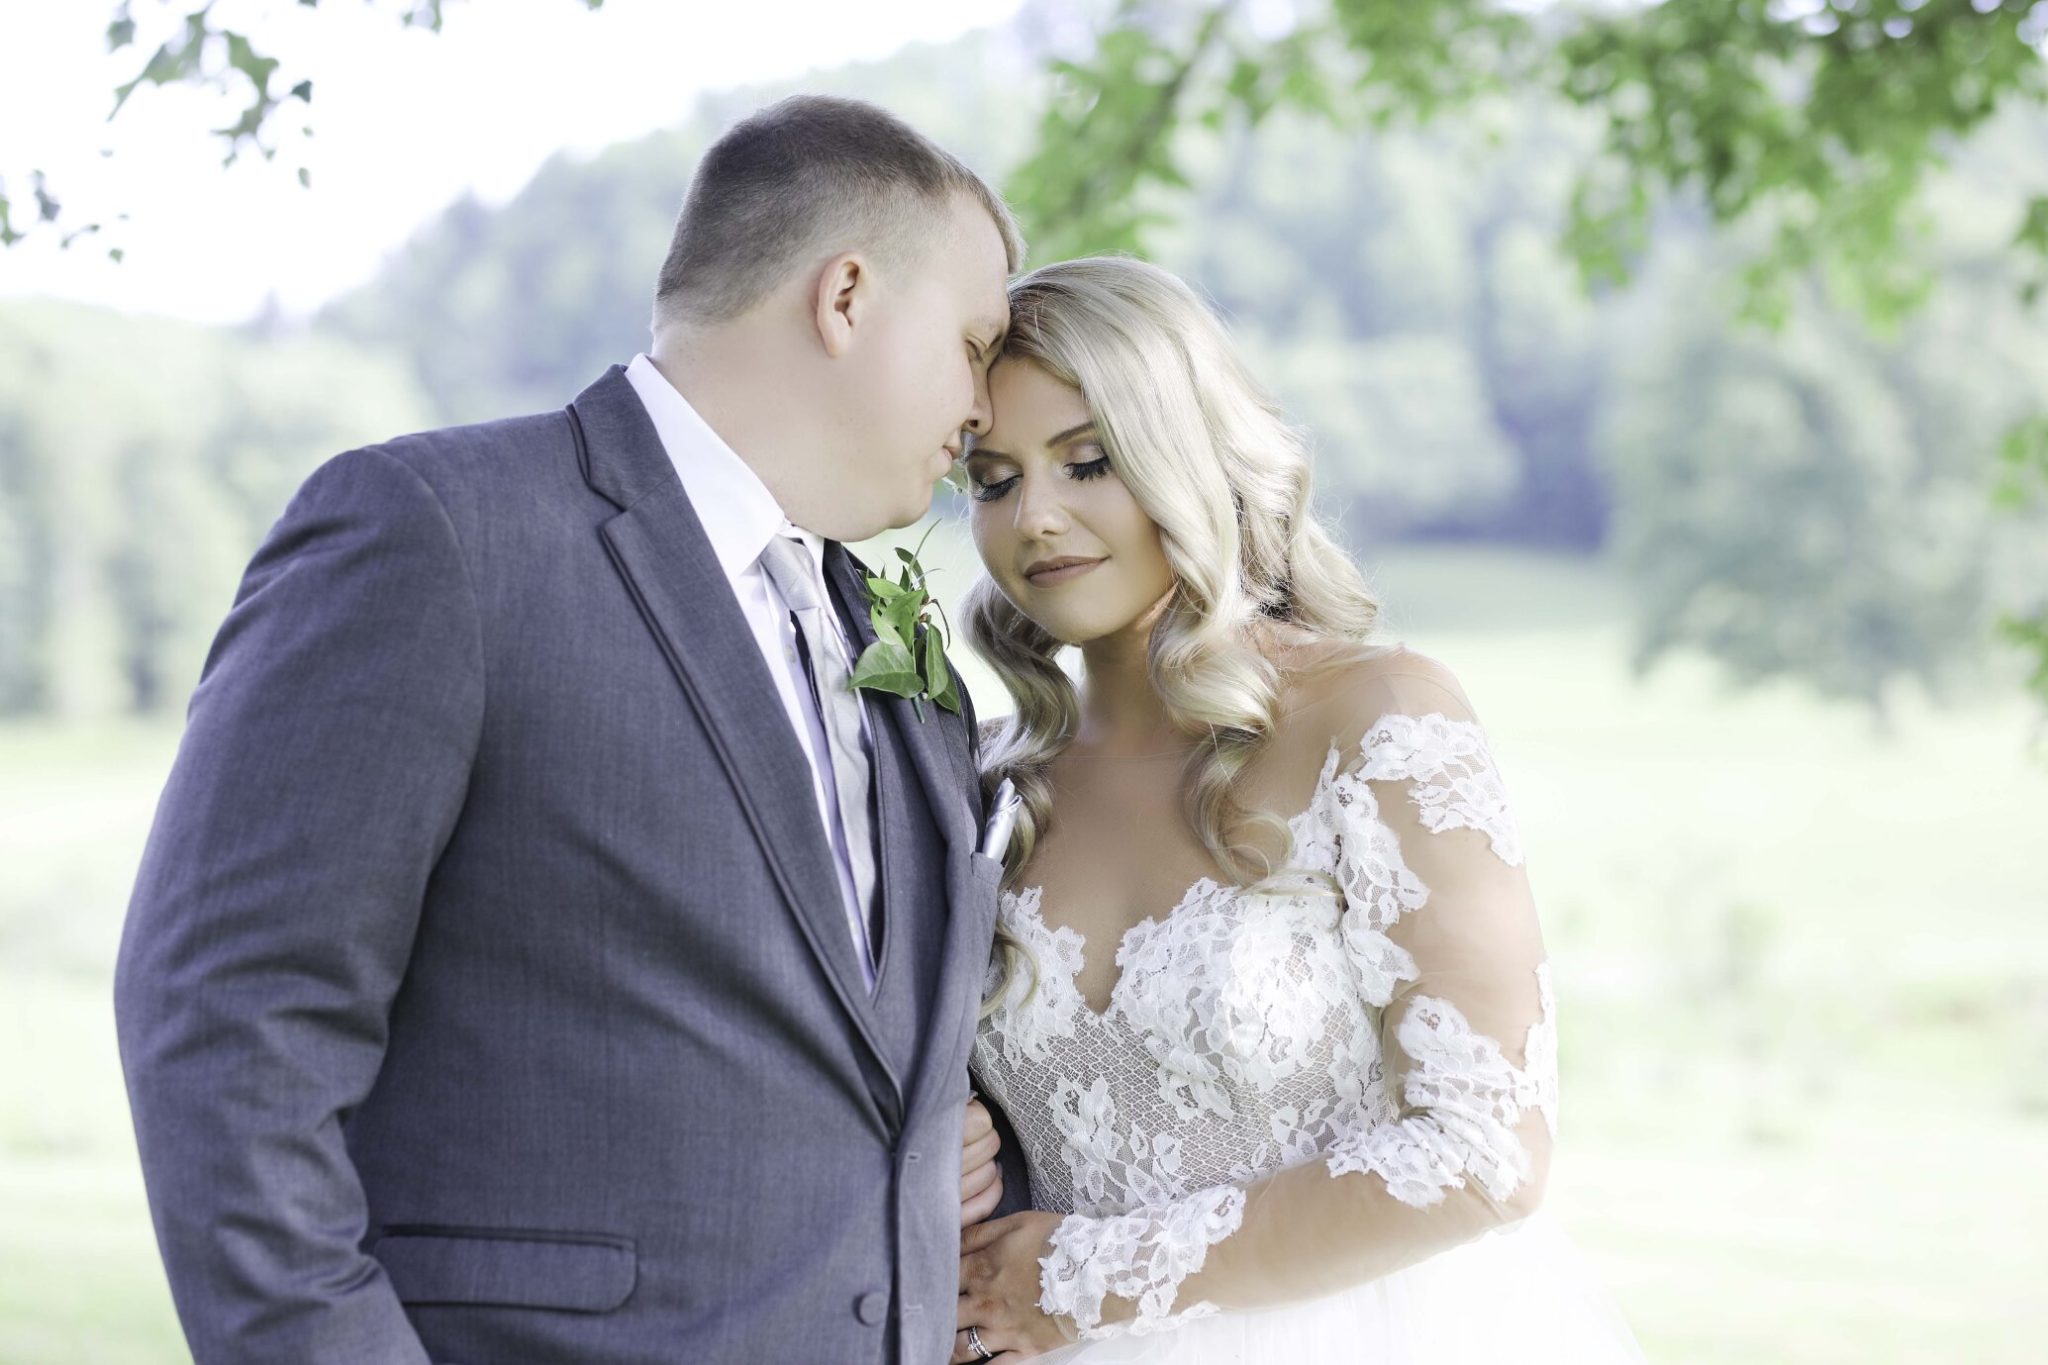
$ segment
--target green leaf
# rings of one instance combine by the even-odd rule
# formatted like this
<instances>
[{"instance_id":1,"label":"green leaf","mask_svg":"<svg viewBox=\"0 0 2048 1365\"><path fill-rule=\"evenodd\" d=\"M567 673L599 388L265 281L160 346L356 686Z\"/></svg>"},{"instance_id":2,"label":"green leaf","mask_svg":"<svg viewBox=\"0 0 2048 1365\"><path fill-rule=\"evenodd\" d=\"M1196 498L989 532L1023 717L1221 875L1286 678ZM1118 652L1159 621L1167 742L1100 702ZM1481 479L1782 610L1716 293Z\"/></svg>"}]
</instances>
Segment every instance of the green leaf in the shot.
<instances>
[{"instance_id":1,"label":"green leaf","mask_svg":"<svg viewBox=\"0 0 2048 1365\"><path fill-rule=\"evenodd\" d=\"M928 629L920 639L921 662L927 692L937 704L957 713L960 709L958 694L937 632Z\"/></svg>"},{"instance_id":2,"label":"green leaf","mask_svg":"<svg viewBox=\"0 0 2048 1365\"><path fill-rule=\"evenodd\" d=\"M912 639L924 608L926 600L922 592L914 590L903 594L882 608L895 633L907 643Z\"/></svg>"},{"instance_id":3,"label":"green leaf","mask_svg":"<svg viewBox=\"0 0 2048 1365\"><path fill-rule=\"evenodd\" d=\"M1999 456L2001 470L1993 491L1993 505L2009 511L2023 509L2048 491L2048 416L2034 416L2019 422L2008 430L2001 441Z\"/></svg>"},{"instance_id":4,"label":"green leaf","mask_svg":"<svg viewBox=\"0 0 2048 1365\"><path fill-rule=\"evenodd\" d=\"M857 662L849 684L852 688L868 688L907 698L917 695L922 689L923 683L909 649L891 640L878 640L864 651Z\"/></svg>"},{"instance_id":5,"label":"green leaf","mask_svg":"<svg viewBox=\"0 0 2048 1365\"><path fill-rule=\"evenodd\" d=\"M935 695L945 690L952 677L936 632L927 630L921 634L919 641L922 669L930 691Z\"/></svg>"},{"instance_id":6,"label":"green leaf","mask_svg":"<svg viewBox=\"0 0 2048 1365\"><path fill-rule=\"evenodd\" d=\"M61 203L47 191L45 174L38 169L31 174L32 191L36 201L39 221L50 222L57 218L61 210Z\"/></svg>"},{"instance_id":7,"label":"green leaf","mask_svg":"<svg viewBox=\"0 0 2048 1365\"><path fill-rule=\"evenodd\" d=\"M259 100L269 102L268 89L269 81L280 63L278 59L259 53L246 36L237 32L222 30L221 35L226 41L230 66L243 73L255 88Z\"/></svg>"},{"instance_id":8,"label":"green leaf","mask_svg":"<svg viewBox=\"0 0 2048 1365\"><path fill-rule=\"evenodd\" d=\"M917 559L936 526L935 521L920 539L916 549L893 548L901 568L894 580L869 574L865 580L868 591L870 617L877 639L862 655L851 685L884 691L913 700L920 720L924 719L923 700L928 698L950 710L960 710L959 690L943 655L945 639L925 615L936 607L942 620L944 613L926 587L928 572Z\"/></svg>"},{"instance_id":9,"label":"green leaf","mask_svg":"<svg viewBox=\"0 0 2048 1365\"><path fill-rule=\"evenodd\" d=\"M886 642L907 651L910 647L910 638L881 605L877 604L870 610L870 622L879 642Z\"/></svg>"}]
</instances>

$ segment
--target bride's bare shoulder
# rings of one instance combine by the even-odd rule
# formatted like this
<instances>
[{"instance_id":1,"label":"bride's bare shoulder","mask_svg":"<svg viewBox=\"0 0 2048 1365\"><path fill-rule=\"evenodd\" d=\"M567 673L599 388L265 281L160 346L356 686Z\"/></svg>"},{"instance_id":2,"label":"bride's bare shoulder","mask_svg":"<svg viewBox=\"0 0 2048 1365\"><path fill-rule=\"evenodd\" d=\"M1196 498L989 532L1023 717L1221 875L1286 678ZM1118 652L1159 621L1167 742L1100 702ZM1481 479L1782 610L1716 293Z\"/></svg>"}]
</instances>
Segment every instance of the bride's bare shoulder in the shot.
<instances>
[{"instance_id":1,"label":"bride's bare shoulder","mask_svg":"<svg viewBox=\"0 0 2048 1365\"><path fill-rule=\"evenodd\" d=\"M1274 658L1283 670L1282 726L1303 725L1333 732L1364 725L1389 712L1420 714L1435 712L1471 714L1472 707L1455 673L1442 661L1401 644L1361 646L1344 642L1321 641L1291 647L1287 656Z\"/></svg>"}]
</instances>

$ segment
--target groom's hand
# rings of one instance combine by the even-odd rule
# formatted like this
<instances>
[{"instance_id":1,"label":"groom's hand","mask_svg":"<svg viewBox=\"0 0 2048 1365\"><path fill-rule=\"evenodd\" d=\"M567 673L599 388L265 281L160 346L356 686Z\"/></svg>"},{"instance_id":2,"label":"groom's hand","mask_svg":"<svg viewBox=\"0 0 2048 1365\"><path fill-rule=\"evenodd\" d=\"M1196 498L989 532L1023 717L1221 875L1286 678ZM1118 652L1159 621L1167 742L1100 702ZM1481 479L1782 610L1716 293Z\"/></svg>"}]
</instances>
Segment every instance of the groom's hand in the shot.
<instances>
[{"instance_id":1,"label":"groom's hand","mask_svg":"<svg viewBox=\"0 0 2048 1365\"><path fill-rule=\"evenodd\" d=\"M991 1116L978 1099L969 1098L964 1122L961 1194L961 1226L966 1227L984 1220L999 1205L1003 1192L1002 1174L996 1159L1000 1144Z\"/></svg>"}]
</instances>

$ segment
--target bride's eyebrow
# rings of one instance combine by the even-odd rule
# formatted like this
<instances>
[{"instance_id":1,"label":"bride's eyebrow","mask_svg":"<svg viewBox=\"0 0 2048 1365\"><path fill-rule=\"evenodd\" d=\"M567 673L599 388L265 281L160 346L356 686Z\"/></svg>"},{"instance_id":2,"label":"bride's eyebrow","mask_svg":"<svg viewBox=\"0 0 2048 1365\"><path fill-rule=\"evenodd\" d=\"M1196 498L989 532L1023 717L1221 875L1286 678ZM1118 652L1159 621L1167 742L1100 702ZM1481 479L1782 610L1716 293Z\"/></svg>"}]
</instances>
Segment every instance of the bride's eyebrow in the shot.
<instances>
[{"instance_id":1,"label":"bride's eyebrow","mask_svg":"<svg viewBox=\"0 0 2048 1365\"><path fill-rule=\"evenodd\" d=\"M1047 449L1059 447L1083 436L1094 434L1097 424L1093 418L1056 434L1044 443ZM977 443L962 456L963 460L970 461L978 457L1012 459L1016 458L1006 452Z\"/></svg>"}]
</instances>

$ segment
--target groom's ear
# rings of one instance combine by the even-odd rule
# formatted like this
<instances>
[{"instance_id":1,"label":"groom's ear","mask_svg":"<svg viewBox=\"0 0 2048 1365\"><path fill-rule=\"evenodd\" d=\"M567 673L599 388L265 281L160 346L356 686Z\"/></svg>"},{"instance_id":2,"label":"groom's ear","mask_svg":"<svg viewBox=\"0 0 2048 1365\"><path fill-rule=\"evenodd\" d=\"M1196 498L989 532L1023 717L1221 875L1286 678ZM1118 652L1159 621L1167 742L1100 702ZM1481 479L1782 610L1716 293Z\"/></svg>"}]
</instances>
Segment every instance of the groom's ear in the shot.
<instances>
[{"instance_id":1,"label":"groom's ear","mask_svg":"<svg viewBox=\"0 0 2048 1365\"><path fill-rule=\"evenodd\" d=\"M865 322L872 291L872 275L862 256L856 252L846 252L827 262L818 275L814 300L815 324L827 356L835 359L845 354L853 345L855 328Z\"/></svg>"}]
</instances>

